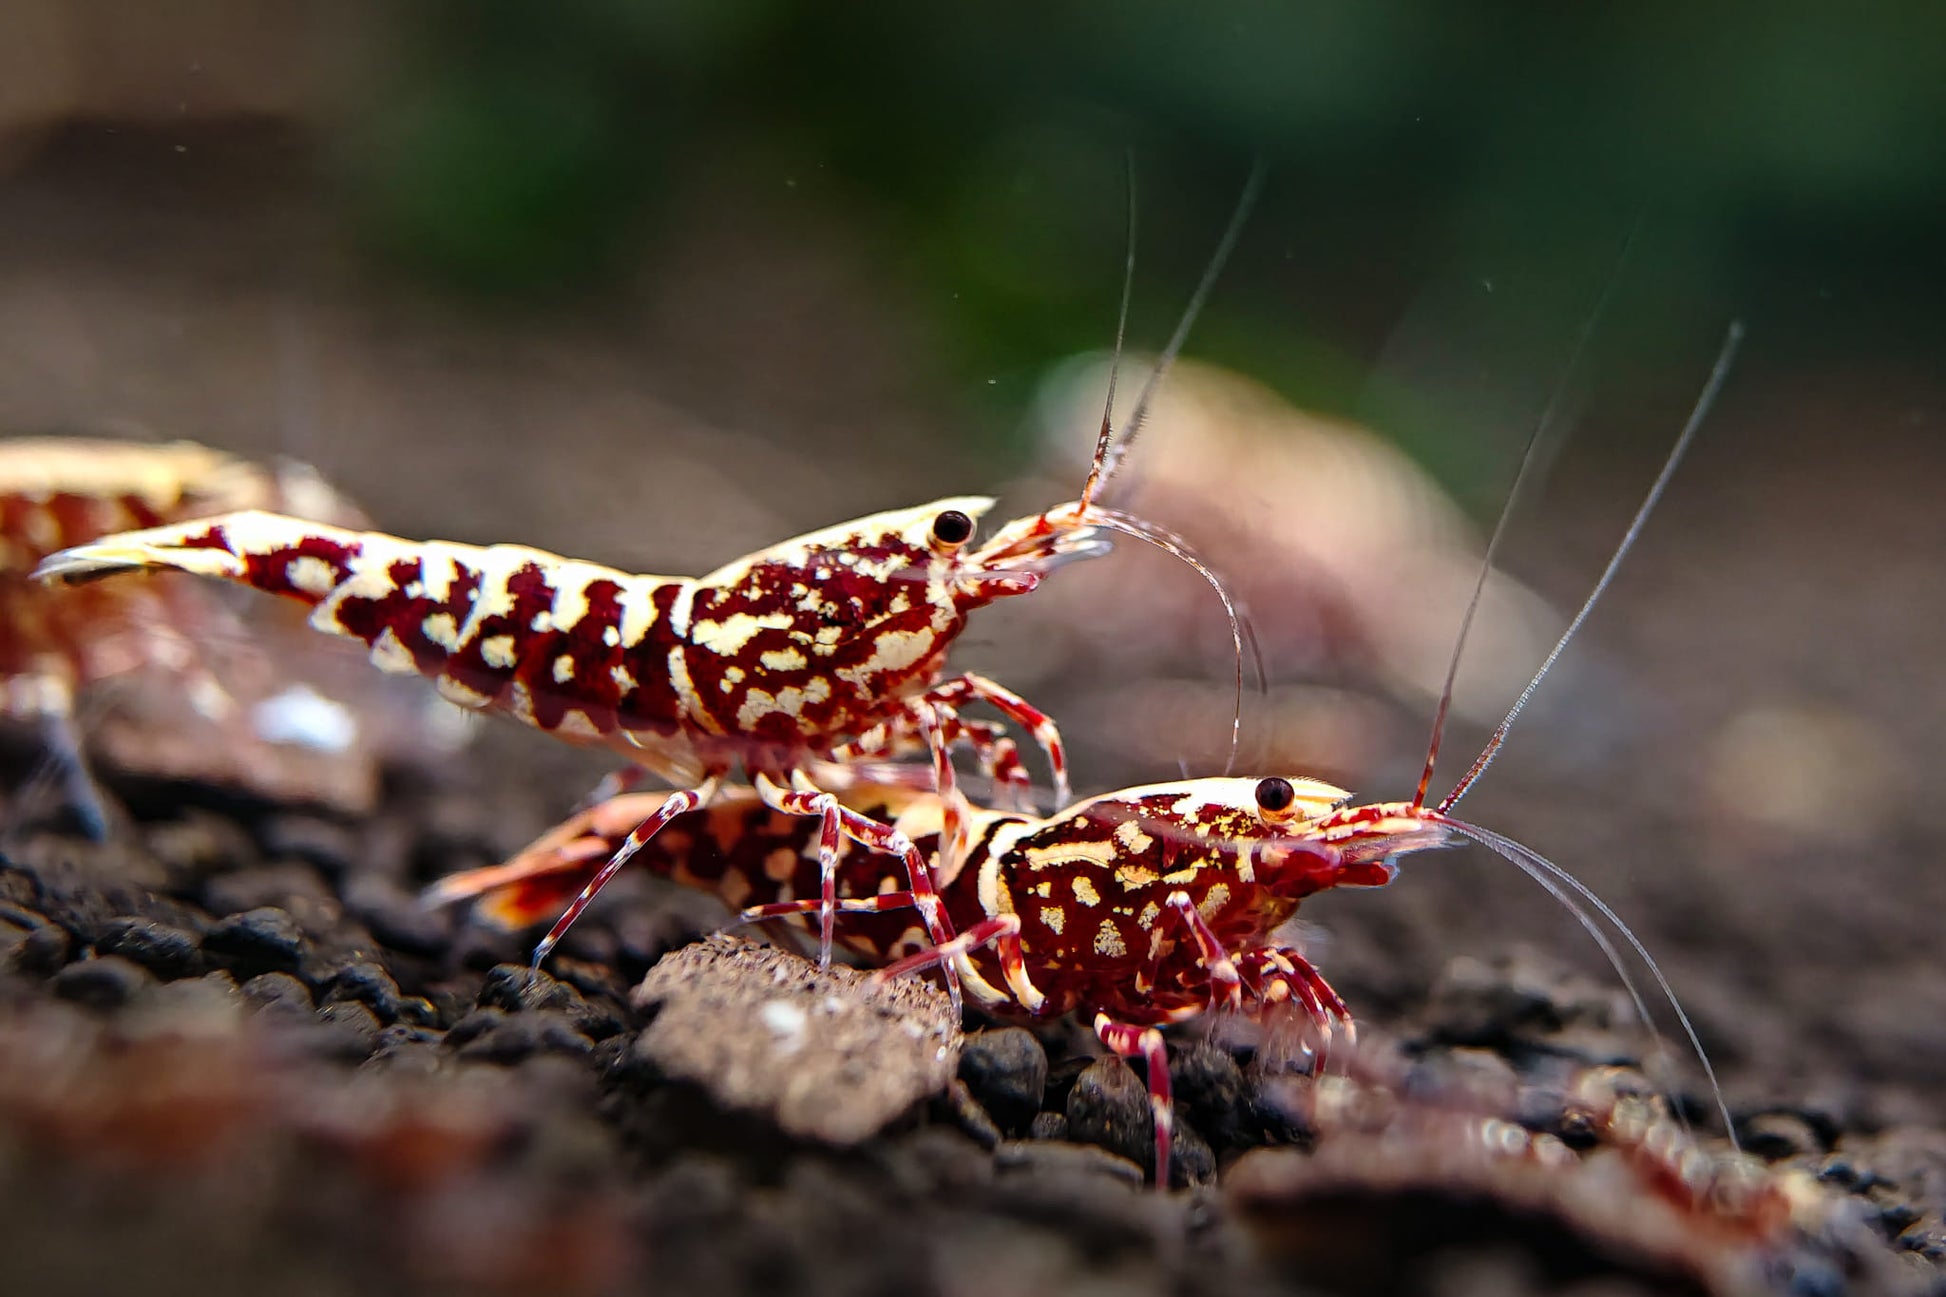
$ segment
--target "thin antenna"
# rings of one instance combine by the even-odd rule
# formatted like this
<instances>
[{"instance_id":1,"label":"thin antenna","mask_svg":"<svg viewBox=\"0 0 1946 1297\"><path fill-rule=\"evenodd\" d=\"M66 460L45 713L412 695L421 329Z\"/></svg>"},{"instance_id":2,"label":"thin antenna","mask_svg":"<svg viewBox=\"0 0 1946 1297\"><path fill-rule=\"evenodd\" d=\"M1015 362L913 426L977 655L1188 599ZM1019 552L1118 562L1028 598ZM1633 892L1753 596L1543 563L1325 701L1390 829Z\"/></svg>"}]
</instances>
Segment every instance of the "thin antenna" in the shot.
<instances>
[{"instance_id":1,"label":"thin antenna","mask_svg":"<svg viewBox=\"0 0 1946 1297\"><path fill-rule=\"evenodd\" d=\"M1641 226L1639 215L1624 241L1617 258L1577 336L1566 365L1526 443L1503 507L1488 541L1470 597L1464 613L1433 720L1425 764L1411 805L1422 807L1431 782L1466 643L1520 493L1538 457L1539 447L1556 419L1561 404L1579 370L1589 342L1612 297Z\"/></svg>"},{"instance_id":2,"label":"thin antenna","mask_svg":"<svg viewBox=\"0 0 1946 1297\"><path fill-rule=\"evenodd\" d=\"M1435 812L1436 821L1484 846L1523 871L1565 906L1597 943L1622 981L1635 1010L1661 1050L1662 1039L1639 991L1609 939L1574 901L1557 889L1555 882L1572 890L1614 926L1647 969L1677 1019L1685 1037L1704 1074L1732 1148L1738 1148L1736 1128L1713 1065L1692 1022L1660 966L1644 944L1608 903L1569 871L1524 845L1490 830ZM1686 1131L1689 1125L1678 1104L1670 1103Z\"/></svg>"},{"instance_id":3,"label":"thin antenna","mask_svg":"<svg viewBox=\"0 0 1946 1297\"><path fill-rule=\"evenodd\" d=\"M1086 513L1103 478L1102 468L1114 437L1112 415L1130 305L1136 258L1137 204L1133 149L1125 151L1126 233L1126 254L1123 286L1105 402L1097 441L1088 477L1079 498L1079 512Z\"/></svg>"},{"instance_id":4,"label":"thin antenna","mask_svg":"<svg viewBox=\"0 0 1946 1297\"><path fill-rule=\"evenodd\" d=\"M1110 445L1098 445L1097 457L1080 500L1085 512L1096 490L1113 476L1141 429L1155 391L1178 356L1217 279L1240 238L1242 228L1262 189L1267 170L1263 159L1257 159L1218 246L1175 331L1147 379L1120 437Z\"/></svg>"},{"instance_id":5,"label":"thin antenna","mask_svg":"<svg viewBox=\"0 0 1946 1297\"><path fill-rule=\"evenodd\" d=\"M1745 331L1741 320L1732 322L1713 370L1667 460L1592 592L1458 784L1435 808L1442 814L1455 805L1491 764L1522 710L1604 593L1664 493L1688 447L1714 403L1728 375Z\"/></svg>"}]
</instances>

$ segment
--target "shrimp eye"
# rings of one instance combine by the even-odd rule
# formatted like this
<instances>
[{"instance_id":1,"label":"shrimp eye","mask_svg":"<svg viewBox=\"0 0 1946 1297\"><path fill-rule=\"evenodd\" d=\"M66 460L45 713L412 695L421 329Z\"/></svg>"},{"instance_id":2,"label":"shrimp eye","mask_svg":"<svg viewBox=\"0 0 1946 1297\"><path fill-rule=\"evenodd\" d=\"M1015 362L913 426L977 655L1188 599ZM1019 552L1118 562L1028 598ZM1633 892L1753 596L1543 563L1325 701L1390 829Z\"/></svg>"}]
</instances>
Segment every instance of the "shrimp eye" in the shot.
<instances>
[{"instance_id":1,"label":"shrimp eye","mask_svg":"<svg viewBox=\"0 0 1946 1297\"><path fill-rule=\"evenodd\" d=\"M949 510L941 513L933 521L931 537L938 543L947 546L955 546L965 543L973 535L975 523L966 513L956 510Z\"/></svg>"},{"instance_id":2,"label":"shrimp eye","mask_svg":"<svg viewBox=\"0 0 1946 1297\"><path fill-rule=\"evenodd\" d=\"M1260 780L1255 789L1255 799L1262 810L1269 813L1280 813L1290 808L1296 800L1295 790L1289 781L1280 777L1271 777Z\"/></svg>"}]
</instances>

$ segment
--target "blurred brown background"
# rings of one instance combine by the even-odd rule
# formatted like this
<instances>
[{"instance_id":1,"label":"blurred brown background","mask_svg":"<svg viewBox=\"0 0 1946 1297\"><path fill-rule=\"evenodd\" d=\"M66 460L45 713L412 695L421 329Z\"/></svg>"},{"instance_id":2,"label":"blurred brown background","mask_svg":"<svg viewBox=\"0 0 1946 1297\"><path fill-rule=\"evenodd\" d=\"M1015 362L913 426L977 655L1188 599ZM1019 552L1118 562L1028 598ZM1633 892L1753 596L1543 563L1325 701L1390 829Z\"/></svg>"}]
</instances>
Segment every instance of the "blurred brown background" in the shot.
<instances>
[{"instance_id":1,"label":"blurred brown background","mask_svg":"<svg viewBox=\"0 0 1946 1297\"><path fill-rule=\"evenodd\" d=\"M1887 1116L1933 1115L1946 1091L1943 832L1927 796L1946 747L1942 686L1941 218L1946 32L1936 9L1858 15L1775 6L1762 22L1675 7L1245 7L1216 20L1173 5L1118 6L1048 18L892 5L522 3L367 5L0 3L0 429L112 431L307 458L402 534L524 542L646 571L694 573L802 529L951 492L996 491L1005 517L1071 494L1088 421L1042 428L1036 397L1068 358L1110 342L1123 249L1123 152L1135 156L1141 228L1132 339L1151 350L1165 338L1254 156L1269 161L1272 181L1189 352L1260 381L1284 403L1376 429L1487 526L1519 451L1624 243L1633 240L1538 482L1515 517L1502 566L1557 608L1572 608L1596 576L1736 316L1750 338L1719 410L1616 589L1466 811L1558 858L1612 900L1665 962L1740 1095L1782 1092ZM1082 791L1221 766L1229 706L1227 640L1206 592L1154 555L1121 553L975 625L962 654L1066 719ZM1390 892L1319 900L1320 960L1364 1014L1419 997L1450 955L1532 947L1584 961L1586 942L1544 896L1489 858L1418 857ZM1269 701L1246 700L1244 764L1298 764L1383 798L1410 794L1431 699L1361 657L1355 636L1328 649L1268 638ZM1188 416L1154 419L1136 456L1204 464L1128 496L1191 535L1198 507L1306 521L1262 483L1308 465L1275 438L1202 446ZM586 783L588 762L506 726L458 777L512 785L509 834L558 810ZM1258 536L1208 546L1270 623L1312 589L1303 561ZM1521 636L1484 627L1475 647L1494 668L1462 701L1476 717L1501 708L1545 643L1545 616ZM1447 750L1455 771L1483 734L1462 724ZM1376 568L1369 587L1409 604L1415 593ZM1381 509L1334 527L1410 527Z\"/></svg>"}]
</instances>

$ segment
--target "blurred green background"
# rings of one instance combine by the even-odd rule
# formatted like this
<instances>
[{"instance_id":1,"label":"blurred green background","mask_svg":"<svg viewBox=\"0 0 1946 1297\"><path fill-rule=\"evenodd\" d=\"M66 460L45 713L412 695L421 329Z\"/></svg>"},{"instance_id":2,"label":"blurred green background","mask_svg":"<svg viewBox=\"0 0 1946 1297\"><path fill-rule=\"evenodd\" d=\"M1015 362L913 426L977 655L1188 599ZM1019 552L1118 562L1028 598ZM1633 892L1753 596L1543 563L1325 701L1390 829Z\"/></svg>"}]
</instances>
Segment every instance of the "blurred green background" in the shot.
<instances>
[{"instance_id":1,"label":"blurred green background","mask_svg":"<svg viewBox=\"0 0 1946 1297\"><path fill-rule=\"evenodd\" d=\"M387 56L358 87L331 153L365 237L411 275L519 307L591 291L654 235L661 205L699 168L729 157L769 173L781 204L798 184L838 191L868 223L889 267L939 312L950 359L989 435L1003 443L1048 359L1105 345L1120 286L1125 151L1134 156L1141 236L1133 340L1159 347L1255 157L1273 177L1236 264L1198 329L1195 351L1260 376L1303 405L1374 419L1467 496L1492 498L1505 458L1490 443L1523 434L1496 418L1455 417L1452 387L1468 356L1385 364L1402 324L1429 310L1490 363L1546 386L1631 230L1637 234L1604 335L1624 366L1609 382L1692 387L1730 314L1753 317L1773 360L1812 348L1824 361L1937 351L1946 180L1946 11L1936 6L1136 4L1059 6L459 0L398 6L385 21Z\"/></svg>"}]
</instances>

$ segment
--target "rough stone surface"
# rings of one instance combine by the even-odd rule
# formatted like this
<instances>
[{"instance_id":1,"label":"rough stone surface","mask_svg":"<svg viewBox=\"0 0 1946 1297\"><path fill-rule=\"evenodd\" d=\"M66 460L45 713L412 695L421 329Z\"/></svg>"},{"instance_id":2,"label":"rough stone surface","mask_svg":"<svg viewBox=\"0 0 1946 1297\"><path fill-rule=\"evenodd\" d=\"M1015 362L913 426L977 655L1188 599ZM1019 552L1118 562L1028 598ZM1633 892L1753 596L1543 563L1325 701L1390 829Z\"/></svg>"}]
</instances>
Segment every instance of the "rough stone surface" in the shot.
<instances>
[{"instance_id":1,"label":"rough stone surface","mask_svg":"<svg viewBox=\"0 0 1946 1297\"><path fill-rule=\"evenodd\" d=\"M967 1037L960 1056L959 1077L1000 1128L1014 1132L1025 1128L1040 1111L1047 1083L1048 1064L1045 1050L1032 1034L1018 1027L976 1032Z\"/></svg>"},{"instance_id":2,"label":"rough stone surface","mask_svg":"<svg viewBox=\"0 0 1946 1297\"><path fill-rule=\"evenodd\" d=\"M668 1076L697 1083L727 1107L763 1114L788 1133L838 1144L854 1143L882 1129L918 1101L943 1089L955 1074L961 1046L961 1033L943 993L916 978L879 982L868 974L839 966L824 971L794 954L729 937L714 937L661 960L631 997L635 1006L656 1013L634 1042L634 1052Z\"/></svg>"}]
</instances>

